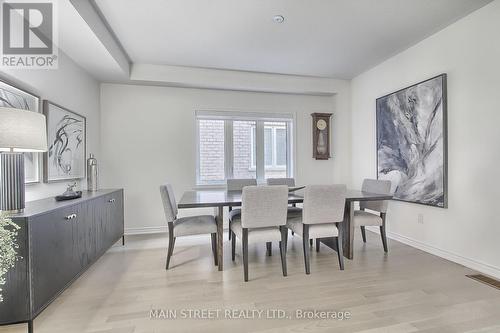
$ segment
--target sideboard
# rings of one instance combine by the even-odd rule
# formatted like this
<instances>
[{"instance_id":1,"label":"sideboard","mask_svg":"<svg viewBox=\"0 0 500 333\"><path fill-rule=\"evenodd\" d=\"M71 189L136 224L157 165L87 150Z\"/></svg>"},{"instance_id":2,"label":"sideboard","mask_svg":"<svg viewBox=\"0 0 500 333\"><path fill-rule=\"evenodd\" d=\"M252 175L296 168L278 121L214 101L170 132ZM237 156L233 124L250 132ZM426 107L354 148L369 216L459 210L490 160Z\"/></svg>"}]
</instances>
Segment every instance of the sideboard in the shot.
<instances>
[{"instance_id":1,"label":"sideboard","mask_svg":"<svg viewBox=\"0 0 500 333\"><path fill-rule=\"evenodd\" d=\"M18 254L20 258L12 269L6 274L6 283L2 288L4 301L0 303L0 325L19 323L28 323L28 331L33 333L33 320L42 311L92 264L114 244L121 239L124 245L124 226L123 189L111 189L92 192L84 191L81 198L73 200L57 202L54 197L25 203L26 207L23 213L13 215L12 220L20 227L17 239L19 245Z\"/></svg>"}]
</instances>

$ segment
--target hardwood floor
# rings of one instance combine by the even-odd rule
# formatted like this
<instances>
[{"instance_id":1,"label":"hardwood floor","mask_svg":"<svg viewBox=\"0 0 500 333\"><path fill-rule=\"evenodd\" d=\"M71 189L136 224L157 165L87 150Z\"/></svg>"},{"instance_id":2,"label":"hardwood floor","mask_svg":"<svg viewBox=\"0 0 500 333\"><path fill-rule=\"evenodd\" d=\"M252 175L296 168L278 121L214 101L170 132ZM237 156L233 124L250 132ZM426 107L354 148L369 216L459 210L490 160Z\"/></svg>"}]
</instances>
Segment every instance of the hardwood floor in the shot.
<instances>
[{"instance_id":1,"label":"hardwood floor","mask_svg":"<svg viewBox=\"0 0 500 333\"><path fill-rule=\"evenodd\" d=\"M266 256L266 244L249 245L249 282L243 282L241 243L237 241L236 262L231 261L230 242L224 241L225 271L218 272L211 253L210 235L188 238L178 238L169 270L165 270L167 239L165 235L128 236L126 247L116 245L83 275L35 320L35 333L65 333L80 332L91 333L228 332L416 332L500 332L500 291L465 277L474 271L393 241L389 241L389 254L384 254L379 235L367 232L367 244L361 243L361 234L357 231L354 261L345 260L345 270L340 272L335 252L322 245L320 253L311 250L311 275L304 274L301 238L289 235L288 252L288 277L282 276L278 245L273 243L273 256ZM258 310L276 309L285 311L289 319L223 319L225 313L223 309ZM337 320L299 319L294 316L296 309L348 311L351 319ZM181 319L182 309L221 309L220 319ZM177 319L150 319L150 309L163 310L177 310ZM0 332L26 332L26 325L0 327Z\"/></svg>"}]
</instances>

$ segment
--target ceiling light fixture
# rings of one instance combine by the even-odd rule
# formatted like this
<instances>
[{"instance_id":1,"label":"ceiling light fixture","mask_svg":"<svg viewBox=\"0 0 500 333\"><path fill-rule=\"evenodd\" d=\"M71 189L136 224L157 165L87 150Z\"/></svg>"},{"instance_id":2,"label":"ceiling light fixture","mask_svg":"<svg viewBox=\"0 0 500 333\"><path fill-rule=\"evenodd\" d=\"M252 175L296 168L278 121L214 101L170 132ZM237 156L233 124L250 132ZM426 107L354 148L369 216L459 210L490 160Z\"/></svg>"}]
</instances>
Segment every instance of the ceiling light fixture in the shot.
<instances>
[{"instance_id":1,"label":"ceiling light fixture","mask_svg":"<svg viewBox=\"0 0 500 333\"><path fill-rule=\"evenodd\" d=\"M284 16L280 15L276 15L273 17L273 21L276 23L283 23L285 19Z\"/></svg>"}]
</instances>

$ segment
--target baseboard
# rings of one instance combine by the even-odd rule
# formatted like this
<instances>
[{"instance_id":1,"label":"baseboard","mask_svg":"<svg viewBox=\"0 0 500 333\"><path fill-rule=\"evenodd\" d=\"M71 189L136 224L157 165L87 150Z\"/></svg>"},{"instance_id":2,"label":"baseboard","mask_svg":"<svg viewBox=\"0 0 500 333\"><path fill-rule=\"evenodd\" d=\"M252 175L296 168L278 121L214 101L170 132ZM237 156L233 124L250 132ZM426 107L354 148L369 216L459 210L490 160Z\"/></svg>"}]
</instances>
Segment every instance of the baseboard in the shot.
<instances>
[{"instance_id":1,"label":"baseboard","mask_svg":"<svg viewBox=\"0 0 500 333\"><path fill-rule=\"evenodd\" d=\"M126 236L127 235L150 234L159 233L166 233L167 231L167 226L159 226L155 227L151 227L131 228L125 228L124 232Z\"/></svg>"},{"instance_id":2,"label":"baseboard","mask_svg":"<svg viewBox=\"0 0 500 333\"><path fill-rule=\"evenodd\" d=\"M387 232L387 237L402 243L416 248L429 253L464 266L495 278L500 279L500 268L469 258L463 256L458 254L441 249L402 235L388 231ZM380 229L377 227L367 227L368 230L380 234Z\"/></svg>"}]
</instances>

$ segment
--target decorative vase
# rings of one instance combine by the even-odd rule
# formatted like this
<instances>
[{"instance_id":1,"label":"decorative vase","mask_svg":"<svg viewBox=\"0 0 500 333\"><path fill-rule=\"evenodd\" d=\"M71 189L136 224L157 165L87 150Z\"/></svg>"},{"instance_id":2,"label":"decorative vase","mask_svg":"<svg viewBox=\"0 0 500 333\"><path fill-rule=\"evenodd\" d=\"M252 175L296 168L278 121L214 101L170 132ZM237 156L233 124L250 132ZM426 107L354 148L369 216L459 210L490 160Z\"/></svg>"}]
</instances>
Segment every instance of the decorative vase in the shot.
<instances>
[{"instance_id":1,"label":"decorative vase","mask_svg":"<svg viewBox=\"0 0 500 333\"><path fill-rule=\"evenodd\" d=\"M87 187L88 191L97 191L98 189L98 172L97 161L93 154L91 153L89 158L87 160Z\"/></svg>"}]
</instances>

